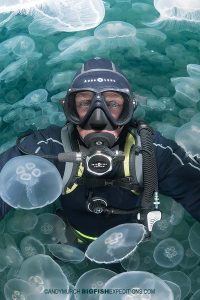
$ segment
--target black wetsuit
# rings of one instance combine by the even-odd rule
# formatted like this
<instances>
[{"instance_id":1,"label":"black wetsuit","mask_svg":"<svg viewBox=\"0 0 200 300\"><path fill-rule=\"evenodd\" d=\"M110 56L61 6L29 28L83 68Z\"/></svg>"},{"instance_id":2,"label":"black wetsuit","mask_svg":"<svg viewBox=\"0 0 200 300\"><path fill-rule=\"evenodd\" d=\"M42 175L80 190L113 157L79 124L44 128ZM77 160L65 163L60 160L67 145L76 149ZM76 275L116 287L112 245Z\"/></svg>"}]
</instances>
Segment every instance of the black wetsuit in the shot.
<instances>
[{"instance_id":1,"label":"black wetsuit","mask_svg":"<svg viewBox=\"0 0 200 300\"><path fill-rule=\"evenodd\" d=\"M163 137L159 132L155 132L154 139L155 154L157 163L159 187L159 192L173 198L178 202L182 204L187 211L195 218L200 221L200 165L194 160L189 159L181 148L174 142ZM133 217L130 215L112 215L102 214L98 215L90 212L86 209L86 203L89 191L85 186L78 186L74 191L66 195L61 196L60 199L64 213L70 224L76 229L87 235L95 237L99 235L110 228L123 223L131 222ZM61 128L57 126L49 126L47 129L41 130L26 137L22 144L28 150L33 153L46 154L57 154L64 151L61 139ZM93 189L93 194L105 198L111 207L124 209L132 209L138 204L139 198L129 191L119 187L101 187ZM13 157L22 155L16 145L0 155L0 169L4 166L7 161ZM2 218L10 208L7 204L0 199L0 218ZM119 177L123 175L121 164L116 166L109 176ZM54 160L54 162L62 177L64 172L65 164ZM124 143L123 137L120 139L121 147ZM92 175L85 174L87 177Z\"/></svg>"}]
</instances>

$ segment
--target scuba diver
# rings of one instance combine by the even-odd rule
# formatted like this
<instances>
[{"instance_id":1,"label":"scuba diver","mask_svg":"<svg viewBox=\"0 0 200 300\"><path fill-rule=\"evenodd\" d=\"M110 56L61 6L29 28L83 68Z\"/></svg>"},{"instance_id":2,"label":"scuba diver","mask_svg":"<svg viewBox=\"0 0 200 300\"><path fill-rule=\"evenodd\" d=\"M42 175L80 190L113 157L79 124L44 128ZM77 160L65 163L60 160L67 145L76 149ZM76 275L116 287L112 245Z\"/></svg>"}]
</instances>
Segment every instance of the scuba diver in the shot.
<instances>
[{"instance_id":1,"label":"scuba diver","mask_svg":"<svg viewBox=\"0 0 200 300\"><path fill-rule=\"evenodd\" d=\"M160 204L158 192L172 198L178 202L195 218L200 222L200 168L198 163L187 156L183 149L174 142L164 137L145 123L134 118L134 111L137 106L137 101L126 77L112 61L97 57L85 62L75 76L65 98L62 103L67 122L63 128L54 125L42 130L38 130L19 139L16 145L0 155L0 170L8 160L19 155L34 154L48 159L55 164L63 179L63 192L59 199L60 209L56 213L63 218L68 225L69 235L81 242L90 242L107 230L120 224L134 222L142 222L151 233L153 224L161 218ZM0 199L0 218L4 216L10 207Z\"/></svg>"}]
</instances>

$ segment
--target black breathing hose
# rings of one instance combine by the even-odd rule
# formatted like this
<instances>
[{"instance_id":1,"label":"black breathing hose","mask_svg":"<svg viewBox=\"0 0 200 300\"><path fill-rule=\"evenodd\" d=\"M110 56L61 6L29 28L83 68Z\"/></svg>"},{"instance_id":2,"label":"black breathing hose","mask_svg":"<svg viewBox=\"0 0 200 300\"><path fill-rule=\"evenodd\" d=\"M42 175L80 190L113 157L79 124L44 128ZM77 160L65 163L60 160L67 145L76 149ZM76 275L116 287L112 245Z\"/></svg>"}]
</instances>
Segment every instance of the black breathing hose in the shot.
<instances>
[{"instance_id":1,"label":"black breathing hose","mask_svg":"<svg viewBox=\"0 0 200 300\"><path fill-rule=\"evenodd\" d=\"M142 152L143 160L143 183L144 189L142 197L141 204L142 208L147 209L152 209L152 198L155 192L158 192L158 185L157 168L154 150L153 143L153 130L147 125L144 122L140 121L138 123L138 134L140 135L141 139Z\"/></svg>"}]
</instances>

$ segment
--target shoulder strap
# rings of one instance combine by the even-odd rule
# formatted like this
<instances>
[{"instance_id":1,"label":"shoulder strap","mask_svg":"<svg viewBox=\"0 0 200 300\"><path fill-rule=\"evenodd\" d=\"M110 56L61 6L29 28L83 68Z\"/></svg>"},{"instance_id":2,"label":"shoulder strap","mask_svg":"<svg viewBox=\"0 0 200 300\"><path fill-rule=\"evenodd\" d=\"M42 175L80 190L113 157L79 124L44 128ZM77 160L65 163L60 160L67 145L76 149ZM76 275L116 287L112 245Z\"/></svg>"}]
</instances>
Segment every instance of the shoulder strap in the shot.
<instances>
[{"instance_id":1,"label":"shoulder strap","mask_svg":"<svg viewBox=\"0 0 200 300\"><path fill-rule=\"evenodd\" d=\"M141 188L143 185L143 167L142 169L143 164L142 155L140 151L141 147L141 140L139 135L138 134L136 129L132 127L129 127L124 149L125 156L124 165L124 171L125 177L131 177L134 185L137 186L137 184Z\"/></svg>"},{"instance_id":2,"label":"shoulder strap","mask_svg":"<svg viewBox=\"0 0 200 300\"><path fill-rule=\"evenodd\" d=\"M82 176L83 171L84 169L82 165L82 164L70 162L66 162L65 165L65 169L63 177L63 194L72 192L77 186L78 185L74 183L74 178L78 176ZM65 152L70 152L79 150L78 149L78 143L74 137L73 131L74 131L73 125L69 123L68 123L62 128L61 133L61 138Z\"/></svg>"}]
</instances>

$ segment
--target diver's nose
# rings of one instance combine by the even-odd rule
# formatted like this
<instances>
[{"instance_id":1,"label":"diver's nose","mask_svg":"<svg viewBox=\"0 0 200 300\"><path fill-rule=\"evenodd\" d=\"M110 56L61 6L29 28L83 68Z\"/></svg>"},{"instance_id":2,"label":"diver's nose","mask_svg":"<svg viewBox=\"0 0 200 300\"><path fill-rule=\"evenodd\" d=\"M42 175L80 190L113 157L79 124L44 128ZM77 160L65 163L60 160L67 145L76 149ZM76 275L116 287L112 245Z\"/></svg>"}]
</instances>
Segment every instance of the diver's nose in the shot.
<instances>
[{"instance_id":1,"label":"diver's nose","mask_svg":"<svg viewBox=\"0 0 200 300\"><path fill-rule=\"evenodd\" d=\"M89 120L90 125L92 129L101 130L103 130L106 126L108 122L108 121L105 114L104 113L101 108L96 108L93 112Z\"/></svg>"}]
</instances>

